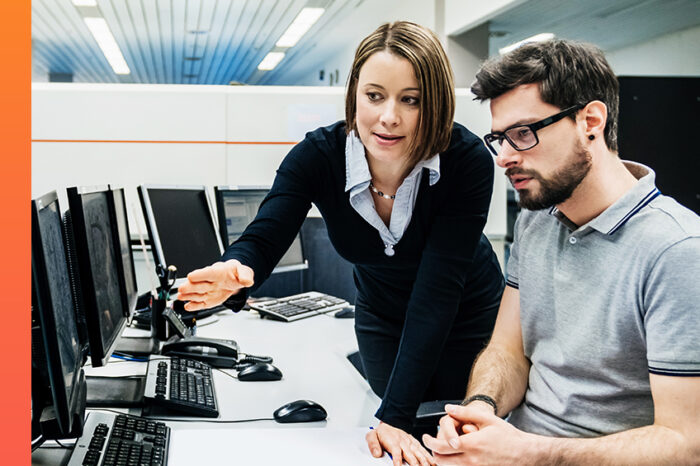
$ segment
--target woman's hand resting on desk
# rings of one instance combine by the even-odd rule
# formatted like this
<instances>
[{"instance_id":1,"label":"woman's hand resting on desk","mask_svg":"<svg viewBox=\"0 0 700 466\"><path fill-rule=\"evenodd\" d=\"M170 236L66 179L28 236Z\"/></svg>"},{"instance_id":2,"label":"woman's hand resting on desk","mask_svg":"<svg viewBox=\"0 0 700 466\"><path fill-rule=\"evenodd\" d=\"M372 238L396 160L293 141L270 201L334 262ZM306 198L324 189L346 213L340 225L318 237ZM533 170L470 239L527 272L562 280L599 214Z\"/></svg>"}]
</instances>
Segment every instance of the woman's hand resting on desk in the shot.
<instances>
[{"instance_id":1,"label":"woman's hand resting on desk","mask_svg":"<svg viewBox=\"0 0 700 466\"><path fill-rule=\"evenodd\" d=\"M225 262L218 262L210 266L193 271L187 275L188 281L179 287L177 300L188 301L183 308L188 311L196 311L213 307L221 304L231 296L237 293L243 288L251 287L254 282L254 272L250 267L243 265L237 260L232 259Z\"/></svg>"},{"instance_id":2,"label":"woman's hand resting on desk","mask_svg":"<svg viewBox=\"0 0 700 466\"><path fill-rule=\"evenodd\" d=\"M382 457L384 449L393 457L393 466L401 466L404 461L411 466L428 466L437 465L434 459L420 443L417 439L402 430L385 423L381 422L376 428L369 431L366 436L366 440L371 453L375 457Z\"/></svg>"}]
</instances>

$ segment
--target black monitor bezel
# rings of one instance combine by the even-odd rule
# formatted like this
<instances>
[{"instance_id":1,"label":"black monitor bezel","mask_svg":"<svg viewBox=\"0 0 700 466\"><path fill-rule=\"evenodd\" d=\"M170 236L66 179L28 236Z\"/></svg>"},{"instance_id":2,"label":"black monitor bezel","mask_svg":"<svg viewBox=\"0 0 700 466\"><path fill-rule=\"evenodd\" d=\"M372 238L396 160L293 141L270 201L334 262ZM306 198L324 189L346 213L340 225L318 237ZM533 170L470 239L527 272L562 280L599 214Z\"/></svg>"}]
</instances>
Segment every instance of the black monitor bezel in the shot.
<instances>
[{"instance_id":1,"label":"black monitor bezel","mask_svg":"<svg viewBox=\"0 0 700 466\"><path fill-rule=\"evenodd\" d=\"M150 184L144 184L137 187L152 251L155 262L165 268L168 266L167 260L163 251L153 210L149 194L149 190L186 190L201 191L204 193L207 205L207 214L215 237L218 245L220 255L223 254L224 248L220 237L217 233L217 229L210 199L205 185L172 185ZM177 287L186 282L186 276L178 276L173 286Z\"/></svg>"},{"instance_id":2,"label":"black monitor bezel","mask_svg":"<svg viewBox=\"0 0 700 466\"><path fill-rule=\"evenodd\" d=\"M63 387L65 383L60 356L60 346L56 329L56 322L53 309L53 302L49 288L49 282L48 271L43 260L37 260L45 257L39 221L39 213L44 209L55 203L57 212L57 223L62 236L63 232L60 207L56 191L52 191L31 201L32 228L32 253L31 262L33 287L32 285L33 310L38 314L46 365L54 411L61 433L67 434L73 429L73 418L72 414L80 400L80 391L78 385L80 378L82 361L80 357L76 357L76 365L71 383L72 388L70 396L63 390L58 390L58 387ZM70 281L67 258L64 257L67 275ZM72 293L69 293L71 302L75 305ZM61 243L65 249L64 238ZM45 406L38 406L42 410ZM74 320L76 315L72 314Z\"/></svg>"},{"instance_id":3,"label":"black monitor bezel","mask_svg":"<svg viewBox=\"0 0 700 466\"><path fill-rule=\"evenodd\" d=\"M123 291L119 282L119 293L122 309L121 316L111 336L107 345L103 345L103 333L97 307L97 297L93 286L94 280L87 247L87 235L82 226L86 223L82 206L82 196L86 194L105 193L109 206L110 191L108 186L94 186L90 187L69 187L67 192L72 222L72 228L81 283L81 290L82 306L88 331L88 337L90 349L90 357L94 368L106 365L117 346L121 335L127 323L127 317L124 312ZM113 223L109 211L107 217L110 221L110 229L113 241L113 247L115 247L114 233L116 227ZM115 250L115 258L117 263L119 262L117 251ZM122 274L117 264L117 276Z\"/></svg>"},{"instance_id":4,"label":"black monitor bezel","mask_svg":"<svg viewBox=\"0 0 700 466\"><path fill-rule=\"evenodd\" d=\"M130 232L128 219L127 206L124 188L109 185L108 204L110 211L110 218L114 229L113 231L115 242L115 250L119 252L117 255L117 264L119 275L122 300L124 307L123 311L126 318L130 318L136 307L136 303L138 299L138 289L133 252L129 241L128 250L130 264L124 264L121 252L121 244L119 236L115 196L120 196L124 210L123 214L126 228L127 239L130 239ZM128 295L126 279L125 266L131 266L131 271L132 281L131 285L134 291L132 296Z\"/></svg>"},{"instance_id":5,"label":"black monitor bezel","mask_svg":"<svg viewBox=\"0 0 700 466\"><path fill-rule=\"evenodd\" d=\"M223 245L228 245L228 231L226 225L226 214L224 204L224 197L227 192L234 192L242 194L254 194L263 192L266 194L271 190L269 186L260 185L242 186L231 186L219 185L214 187L216 205L219 230L219 234ZM302 251L302 263L293 265L275 267L271 273L279 273L293 271L303 270L308 268L308 262L306 257L302 235L300 230L294 240L298 240Z\"/></svg>"}]
</instances>

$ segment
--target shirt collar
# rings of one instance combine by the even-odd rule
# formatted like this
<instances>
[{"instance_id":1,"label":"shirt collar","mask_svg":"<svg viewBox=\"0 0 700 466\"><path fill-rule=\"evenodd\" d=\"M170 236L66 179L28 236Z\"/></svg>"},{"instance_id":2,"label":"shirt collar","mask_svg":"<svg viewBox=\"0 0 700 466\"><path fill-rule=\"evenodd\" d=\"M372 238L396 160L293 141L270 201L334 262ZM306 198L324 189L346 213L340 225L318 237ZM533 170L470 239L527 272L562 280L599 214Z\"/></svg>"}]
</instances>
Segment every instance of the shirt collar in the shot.
<instances>
[{"instance_id":1,"label":"shirt collar","mask_svg":"<svg viewBox=\"0 0 700 466\"><path fill-rule=\"evenodd\" d=\"M345 192L350 191L357 187L363 189L367 187L371 179L371 175L365 155L365 147L354 130L347 135L345 148L346 170L346 179ZM438 153L429 159L418 162L406 178L413 177L424 168L429 169L429 183L431 186L438 182L440 178L440 158Z\"/></svg>"},{"instance_id":2,"label":"shirt collar","mask_svg":"<svg viewBox=\"0 0 700 466\"><path fill-rule=\"evenodd\" d=\"M632 188L619 199L586 225L604 234L612 235L616 232L632 217L655 198L661 194L655 184L655 174L653 170L646 166L635 162L627 161L622 161L627 169L638 181ZM563 215L553 206L548 212L563 221Z\"/></svg>"}]
</instances>

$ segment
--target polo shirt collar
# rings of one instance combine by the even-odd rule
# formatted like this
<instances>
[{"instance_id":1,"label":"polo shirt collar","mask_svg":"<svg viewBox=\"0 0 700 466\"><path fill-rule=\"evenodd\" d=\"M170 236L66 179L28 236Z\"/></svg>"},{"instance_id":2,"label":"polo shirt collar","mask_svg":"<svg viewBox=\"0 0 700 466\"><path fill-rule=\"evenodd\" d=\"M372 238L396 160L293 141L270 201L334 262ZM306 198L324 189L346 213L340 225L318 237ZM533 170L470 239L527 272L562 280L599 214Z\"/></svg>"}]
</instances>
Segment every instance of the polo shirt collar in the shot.
<instances>
[{"instance_id":1,"label":"polo shirt collar","mask_svg":"<svg viewBox=\"0 0 700 466\"><path fill-rule=\"evenodd\" d=\"M622 161L626 168L638 181L632 188L613 204L592 220L585 225L607 235L612 235L620 229L631 218L660 194L655 184L655 173L651 168L635 162ZM566 222L566 218L553 206L548 213L555 216L566 225L571 228Z\"/></svg>"},{"instance_id":2,"label":"polo shirt collar","mask_svg":"<svg viewBox=\"0 0 700 466\"><path fill-rule=\"evenodd\" d=\"M346 170L346 182L345 191L358 191L366 188L371 180L371 175L365 155L365 147L354 130L347 135L345 148ZM427 168L429 172L429 183L431 186L438 182L440 175L440 158L438 153L429 159L418 162L406 178L410 178L414 176L424 168Z\"/></svg>"}]
</instances>

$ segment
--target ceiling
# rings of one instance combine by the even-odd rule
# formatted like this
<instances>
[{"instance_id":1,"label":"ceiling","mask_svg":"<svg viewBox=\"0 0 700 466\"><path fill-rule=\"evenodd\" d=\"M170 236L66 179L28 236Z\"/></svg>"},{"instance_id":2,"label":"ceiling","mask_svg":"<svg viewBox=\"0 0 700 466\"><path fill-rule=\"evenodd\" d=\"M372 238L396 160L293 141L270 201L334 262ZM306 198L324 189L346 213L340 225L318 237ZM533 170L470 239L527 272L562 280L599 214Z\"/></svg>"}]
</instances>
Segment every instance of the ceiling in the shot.
<instances>
[{"instance_id":1,"label":"ceiling","mask_svg":"<svg viewBox=\"0 0 700 466\"><path fill-rule=\"evenodd\" d=\"M265 74L257 70L257 66L305 5L326 7L325 13L299 43L288 51L287 56L274 71L280 73L313 46L316 38L330 33L347 11L363 1L355 0L97 0L97 7L77 7L69 0L32 0L32 59L34 75L48 72L70 74L74 82L123 82L191 84L227 84L234 82L257 84L264 80ZM131 75L115 75L82 18L90 15L101 15L107 22L131 70Z\"/></svg>"},{"instance_id":2,"label":"ceiling","mask_svg":"<svg viewBox=\"0 0 700 466\"><path fill-rule=\"evenodd\" d=\"M558 37L591 42L608 51L613 50L641 42L665 34L680 30L700 24L700 0L587 0L583 1L541 0L530 0L519 4L513 8L491 19L489 26L490 38L489 51L491 55L497 54L499 49L517 41L527 38L539 33L552 32Z\"/></svg>"},{"instance_id":3,"label":"ceiling","mask_svg":"<svg viewBox=\"0 0 700 466\"><path fill-rule=\"evenodd\" d=\"M347 54L348 44L355 44L378 24L389 19L400 19L410 5L424 0L97 0L97 7L77 7L69 0L32 0L32 67L35 80L46 80L49 72L70 75L73 82L113 83L118 82L191 84L278 84L294 82L298 77L324 68L324 62L339 54ZM523 0L514 2L514 7L489 20L489 51L492 56L503 46L541 32L552 32L560 37L590 41L609 51L700 24L700 0ZM256 67L300 11L305 6L326 7L325 13L297 45L289 49L286 56L273 71L259 72ZM115 75L84 22L83 16L101 15L107 22L131 70L129 75ZM342 76L336 83L345 83Z\"/></svg>"}]
</instances>

